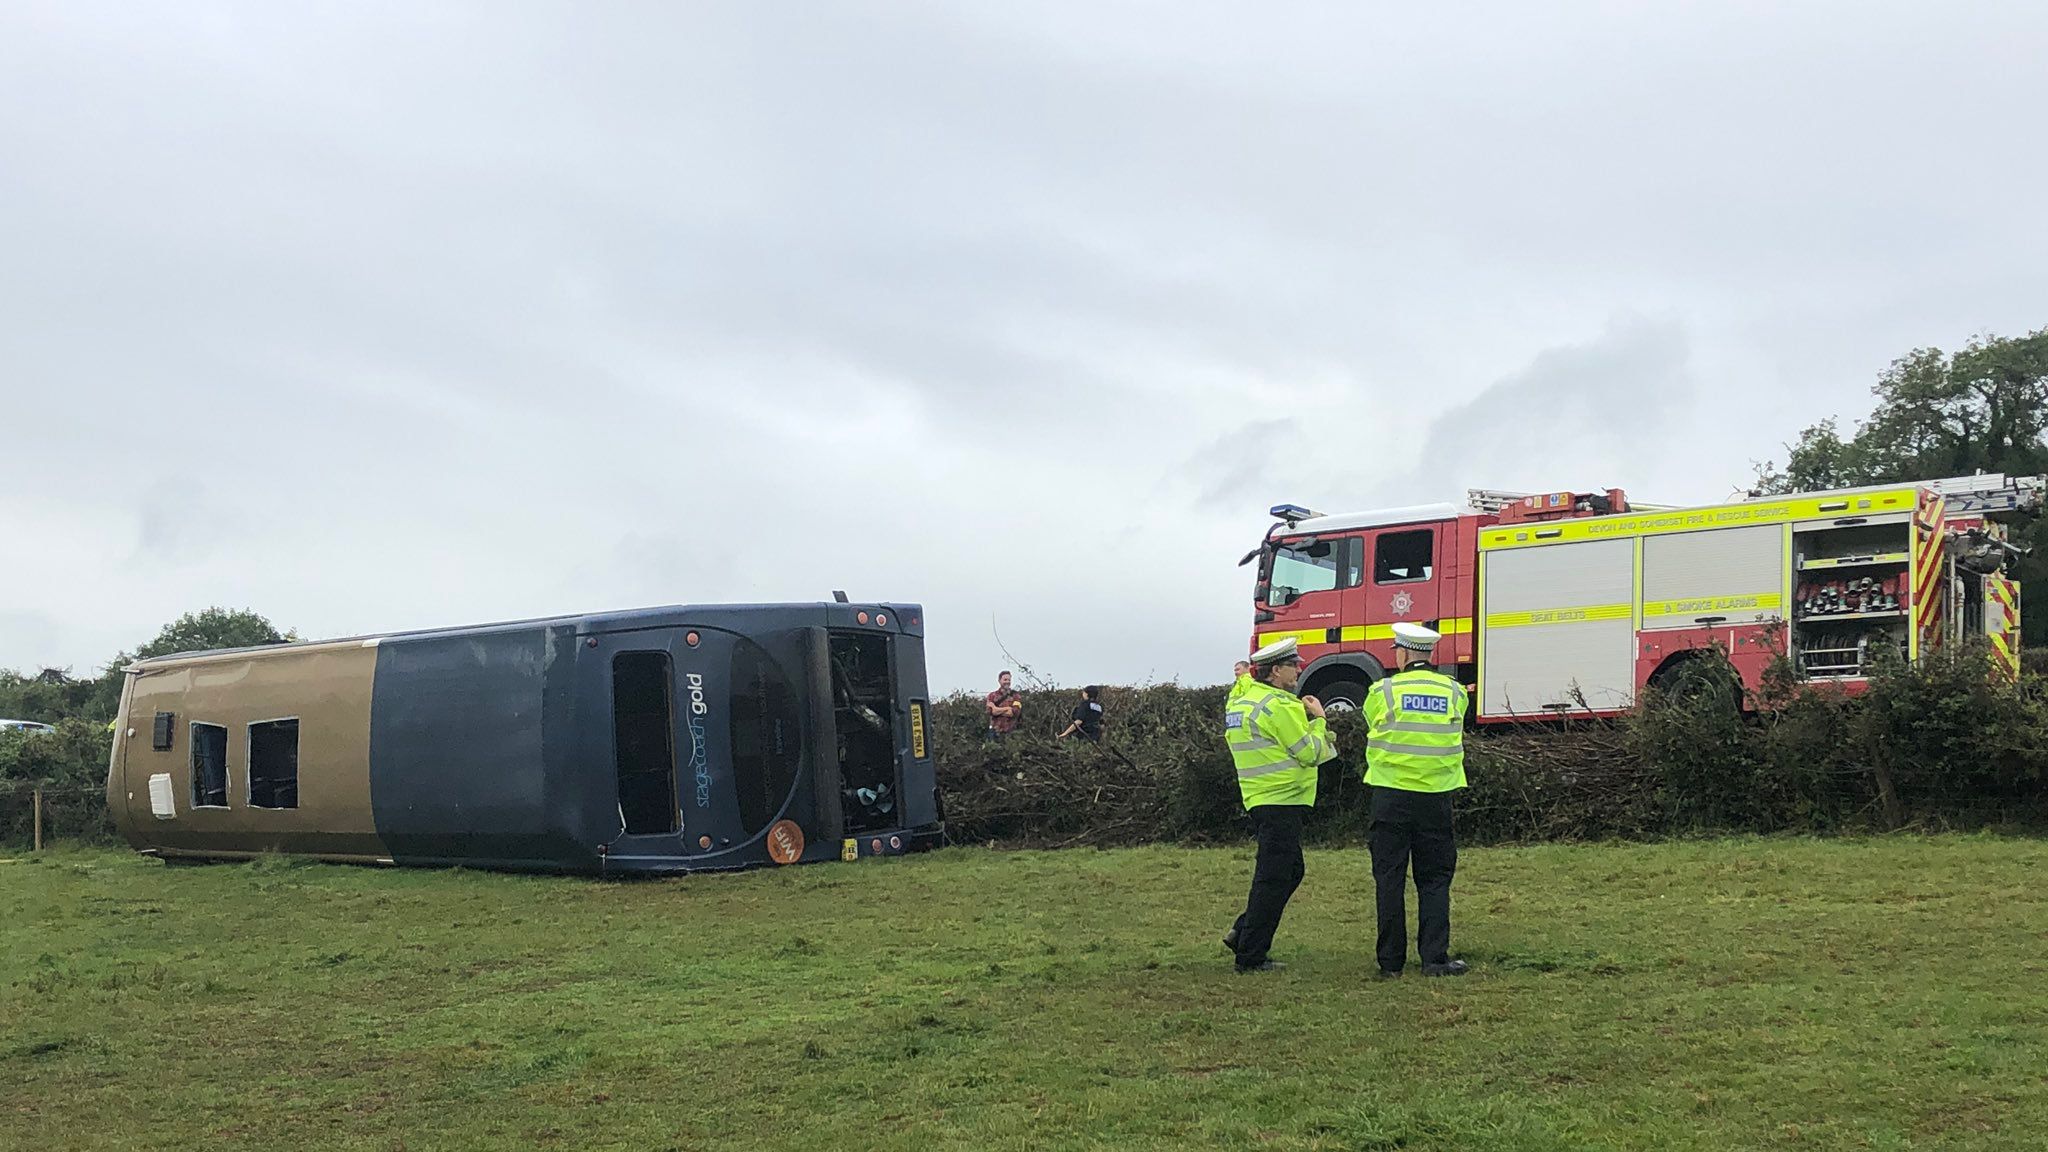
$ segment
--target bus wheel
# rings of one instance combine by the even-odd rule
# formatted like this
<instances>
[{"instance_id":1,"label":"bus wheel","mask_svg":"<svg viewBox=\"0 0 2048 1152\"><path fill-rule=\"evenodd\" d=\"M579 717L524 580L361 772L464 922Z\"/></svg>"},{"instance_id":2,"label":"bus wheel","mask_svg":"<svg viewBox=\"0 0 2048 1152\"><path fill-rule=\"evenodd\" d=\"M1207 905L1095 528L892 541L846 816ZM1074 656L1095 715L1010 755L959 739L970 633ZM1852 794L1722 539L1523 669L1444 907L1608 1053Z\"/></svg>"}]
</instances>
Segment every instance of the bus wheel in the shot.
<instances>
[{"instance_id":1,"label":"bus wheel","mask_svg":"<svg viewBox=\"0 0 2048 1152\"><path fill-rule=\"evenodd\" d=\"M1337 679L1322 684L1312 693L1323 704L1328 714L1355 714L1361 707L1367 690L1364 682L1348 679Z\"/></svg>"}]
</instances>

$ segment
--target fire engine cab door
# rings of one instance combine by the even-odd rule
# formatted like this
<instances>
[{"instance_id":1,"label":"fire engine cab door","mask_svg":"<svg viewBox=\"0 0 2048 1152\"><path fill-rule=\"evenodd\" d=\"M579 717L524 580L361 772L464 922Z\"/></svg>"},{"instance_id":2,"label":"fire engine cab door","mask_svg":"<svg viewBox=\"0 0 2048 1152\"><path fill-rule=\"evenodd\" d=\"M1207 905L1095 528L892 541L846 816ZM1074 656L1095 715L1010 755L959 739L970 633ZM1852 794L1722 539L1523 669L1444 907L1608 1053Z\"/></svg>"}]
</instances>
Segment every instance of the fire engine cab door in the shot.
<instances>
[{"instance_id":1,"label":"fire engine cab door","mask_svg":"<svg viewBox=\"0 0 2048 1152\"><path fill-rule=\"evenodd\" d=\"M1317 537L1312 544L1301 538L1281 539L1268 562L1268 594L1259 607L1272 617L1257 625L1257 643L1263 645L1292 635L1302 647L1304 659L1313 660L1322 653L1319 646L1336 644L1344 626L1357 620L1364 541L1355 534Z\"/></svg>"},{"instance_id":2,"label":"fire engine cab door","mask_svg":"<svg viewBox=\"0 0 2048 1152\"><path fill-rule=\"evenodd\" d=\"M1358 639L1376 640L1391 639L1391 625L1396 622L1440 624L1440 590L1450 524L1438 523L1382 528L1369 540L1369 562L1361 592L1362 611L1348 615L1347 623L1360 619L1366 625Z\"/></svg>"}]
</instances>

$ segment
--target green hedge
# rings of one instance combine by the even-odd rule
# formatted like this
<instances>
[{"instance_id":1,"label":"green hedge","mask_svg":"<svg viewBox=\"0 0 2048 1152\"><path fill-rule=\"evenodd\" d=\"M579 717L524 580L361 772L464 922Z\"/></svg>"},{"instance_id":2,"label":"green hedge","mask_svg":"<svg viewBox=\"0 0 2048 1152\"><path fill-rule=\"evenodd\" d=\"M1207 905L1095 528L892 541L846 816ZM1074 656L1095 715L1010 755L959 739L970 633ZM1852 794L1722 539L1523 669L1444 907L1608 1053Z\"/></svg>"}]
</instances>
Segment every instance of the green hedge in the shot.
<instances>
[{"instance_id":1,"label":"green hedge","mask_svg":"<svg viewBox=\"0 0 2048 1152\"><path fill-rule=\"evenodd\" d=\"M1733 674L1724 661L1704 660L1622 720L1567 720L1554 727L1484 728L1467 741L1469 789L1458 798L1461 837L1470 842L1659 838L1709 832L1814 832L2038 822L2048 815L2043 786L2048 766L2048 682L2029 674L2019 691L1989 680L1981 654L1965 652L1881 672L1863 697L1850 699L1830 688L1789 689L1781 673L1763 711L1747 716L1736 710ZM986 742L980 698L956 695L933 708L933 736L952 834L962 840L1059 845L1213 841L1242 837L1246 828L1220 726L1224 689L1168 686L1104 690L1107 736L1102 747L1054 739L1072 704L1067 694L1026 694L1025 722L1007 741ZM1345 717L1332 724L1342 755L1324 768L1307 834L1322 843L1361 843L1367 824L1367 792L1359 780L1362 723Z\"/></svg>"},{"instance_id":2,"label":"green hedge","mask_svg":"<svg viewBox=\"0 0 2048 1152\"><path fill-rule=\"evenodd\" d=\"M104 798L111 739L105 723L71 718L57 722L55 733L0 732L0 844L19 845L31 841L33 826L32 791L40 785L44 790L44 834L46 838L92 841L111 839L114 835Z\"/></svg>"}]
</instances>

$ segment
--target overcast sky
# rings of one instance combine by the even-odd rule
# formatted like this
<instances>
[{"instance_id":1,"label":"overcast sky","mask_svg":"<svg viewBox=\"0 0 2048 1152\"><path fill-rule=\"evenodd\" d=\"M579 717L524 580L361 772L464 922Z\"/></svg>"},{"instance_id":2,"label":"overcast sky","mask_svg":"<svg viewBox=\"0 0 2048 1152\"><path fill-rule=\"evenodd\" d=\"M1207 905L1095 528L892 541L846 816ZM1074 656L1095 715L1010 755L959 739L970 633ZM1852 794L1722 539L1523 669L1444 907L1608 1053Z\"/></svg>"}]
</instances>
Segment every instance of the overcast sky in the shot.
<instances>
[{"instance_id":1,"label":"overcast sky","mask_svg":"<svg viewBox=\"0 0 2048 1152\"><path fill-rule=\"evenodd\" d=\"M822 599L832 590L926 604L934 688L983 688L1010 651L1058 682L1219 681L1246 644L1250 575L1234 566L1283 499L1332 511L1461 498L1465 488L1620 488L1659 502L1719 500L1811 420L1864 414L1873 377L1907 349L2048 325L2047 4L2015 3L975 4L48 3L0 0L0 667L91 670L189 608L246 605L309 637L688 601Z\"/></svg>"}]
</instances>

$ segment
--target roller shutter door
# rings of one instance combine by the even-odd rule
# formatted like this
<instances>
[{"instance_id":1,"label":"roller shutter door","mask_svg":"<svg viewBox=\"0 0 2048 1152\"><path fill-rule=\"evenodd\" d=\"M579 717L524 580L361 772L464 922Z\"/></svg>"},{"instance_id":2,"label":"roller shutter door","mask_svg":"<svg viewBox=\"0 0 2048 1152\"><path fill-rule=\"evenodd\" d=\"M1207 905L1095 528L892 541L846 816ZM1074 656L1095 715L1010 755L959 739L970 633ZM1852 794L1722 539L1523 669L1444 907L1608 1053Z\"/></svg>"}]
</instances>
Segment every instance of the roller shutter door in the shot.
<instances>
[{"instance_id":1,"label":"roller shutter door","mask_svg":"<svg viewBox=\"0 0 2048 1152\"><path fill-rule=\"evenodd\" d=\"M1580 542L1488 552L1482 595L1481 715L1493 717L1545 715L1578 707L1581 693L1590 708L1604 710L1626 708L1633 698L1635 651L1633 610L1635 542L1626 539Z\"/></svg>"},{"instance_id":2,"label":"roller shutter door","mask_svg":"<svg viewBox=\"0 0 2048 1152\"><path fill-rule=\"evenodd\" d=\"M1643 539L1643 584L1644 630L1698 627L1711 624L1747 624L1783 618L1785 569L1784 528L1774 525L1651 536Z\"/></svg>"}]
</instances>

